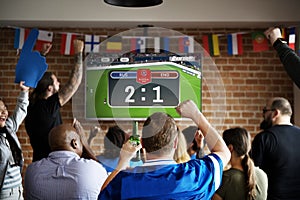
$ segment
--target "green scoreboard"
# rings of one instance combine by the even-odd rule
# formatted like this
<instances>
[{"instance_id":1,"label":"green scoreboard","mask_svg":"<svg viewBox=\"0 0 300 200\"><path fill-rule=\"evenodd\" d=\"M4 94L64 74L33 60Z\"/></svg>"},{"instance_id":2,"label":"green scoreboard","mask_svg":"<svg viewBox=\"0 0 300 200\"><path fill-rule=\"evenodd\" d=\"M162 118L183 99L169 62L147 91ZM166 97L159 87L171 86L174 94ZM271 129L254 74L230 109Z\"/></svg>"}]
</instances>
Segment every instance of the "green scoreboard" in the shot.
<instances>
[{"instance_id":1,"label":"green scoreboard","mask_svg":"<svg viewBox=\"0 0 300 200\"><path fill-rule=\"evenodd\" d=\"M144 120L154 112L165 112L176 118L181 118L174 108L181 102L188 99L192 99L201 110L201 95L202 75L200 70L173 62L153 62L151 63L133 64L89 67L86 69L85 82L86 80L85 99L85 115L87 119L110 120Z\"/></svg>"}]
</instances>

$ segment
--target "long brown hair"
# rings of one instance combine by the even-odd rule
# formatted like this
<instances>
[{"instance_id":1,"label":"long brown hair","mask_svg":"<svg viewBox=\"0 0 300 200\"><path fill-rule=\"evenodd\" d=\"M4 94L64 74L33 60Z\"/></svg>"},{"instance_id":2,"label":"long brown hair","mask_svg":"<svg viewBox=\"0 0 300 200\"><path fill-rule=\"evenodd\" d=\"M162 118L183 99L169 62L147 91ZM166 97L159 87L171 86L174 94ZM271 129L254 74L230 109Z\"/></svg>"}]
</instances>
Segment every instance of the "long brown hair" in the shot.
<instances>
[{"instance_id":1,"label":"long brown hair","mask_svg":"<svg viewBox=\"0 0 300 200\"><path fill-rule=\"evenodd\" d=\"M250 135L245 128L237 127L235 128L228 129L223 132L223 138L226 144L228 145L232 145L235 152L236 152L237 156L244 156L241 163L244 171L246 182L247 195L246 199L254 199L256 195L256 184L255 177L254 164L252 160L249 155L250 147L251 149Z\"/></svg>"},{"instance_id":2,"label":"long brown hair","mask_svg":"<svg viewBox=\"0 0 300 200\"><path fill-rule=\"evenodd\" d=\"M53 81L52 77L53 73L51 72L45 72L43 76L38 83L36 88L33 91L30 96L30 103L34 103L39 99L41 99L45 97L48 86L53 85Z\"/></svg>"}]
</instances>

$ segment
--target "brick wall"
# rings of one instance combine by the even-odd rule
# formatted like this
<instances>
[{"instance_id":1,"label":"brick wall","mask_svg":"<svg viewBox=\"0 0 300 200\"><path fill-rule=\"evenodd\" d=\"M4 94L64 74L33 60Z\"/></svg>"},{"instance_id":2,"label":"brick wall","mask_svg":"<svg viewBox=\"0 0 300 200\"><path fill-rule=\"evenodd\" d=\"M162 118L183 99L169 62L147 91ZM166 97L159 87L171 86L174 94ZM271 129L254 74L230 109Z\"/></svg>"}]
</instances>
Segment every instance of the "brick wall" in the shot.
<instances>
[{"instance_id":1,"label":"brick wall","mask_svg":"<svg viewBox=\"0 0 300 200\"><path fill-rule=\"evenodd\" d=\"M259 132L259 124L262 119L262 109L267 99L274 96L281 96L287 98L293 103L293 92L292 83L285 72L274 50L270 45L270 50L258 53L252 51L251 34L243 34L243 40L244 54L239 56L228 56L227 51L227 42L226 37L220 37L220 56L212 58L216 70L212 72L209 65L203 67L203 88L202 111L220 132L229 127L241 126L245 127L253 136ZM16 49L13 48L14 38L14 29L10 28L0 28L0 75L1 79L0 92L0 96L4 98L10 112L13 110L19 90L14 83L15 67L18 60ZM62 85L65 83L69 76L73 61L72 56L64 56L60 54L60 36L58 35L53 38L53 46L52 50L47 57L47 62L49 65L49 70L53 71L58 77ZM260 29L201 29L196 27L191 29L177 29L175 30L187 35L193 35L198 43L202 44L201 38L203 34L211 33L220 34L234 33L240 31L251 33ZM90 128L95 125L99 125L102 130L92 141L92 147L97 154L102 152L103 135L107 130L114 122L95 122L85 123L84 126L88 134ZM43 30L49 30L54 32L71 32L87 34L104 35L113 35L125 30L100 28L94 29L67 29L55 28L49 29L40 27ZM31 162L32 152L29 140L25 131L24 124L22 124L18 133L22 146L25 159L25 171L27 165ZM62 108L62 115L64 123L71 123L73 118L72 107L72 100ZM130 133L132 124L129 122L123 122L120 126ZM215 73L217 71L221 78L222 84L216 82ZM187 122L182 122L178 125L182 128L189 125ZM141 130L142 123L138 124ZM82 35L78 38L84 39Z\"/></svg>"}]
</instances>

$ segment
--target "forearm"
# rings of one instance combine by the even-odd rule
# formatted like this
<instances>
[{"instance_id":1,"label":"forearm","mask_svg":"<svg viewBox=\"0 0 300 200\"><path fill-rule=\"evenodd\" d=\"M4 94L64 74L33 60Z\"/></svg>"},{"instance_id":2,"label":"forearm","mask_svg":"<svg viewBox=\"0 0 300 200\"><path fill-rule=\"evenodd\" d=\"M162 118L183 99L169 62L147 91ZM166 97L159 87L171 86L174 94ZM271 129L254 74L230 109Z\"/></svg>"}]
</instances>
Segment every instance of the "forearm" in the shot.
<instances>
[{"instance_id":1,"label":"forearm","mask_svg":"<svg viewBox=\"0 0 300 200\"><path fill-rule=\"evenodd\" d=\"M280 59L284 67L288 74L298 87L299 89L300 87L300 57L296 54L294 50L290 49L288 45L287 44L278 42L279 43L275 43L274 47L277 52Z\"/></svg>"},{"instance_id":2,"label":"forearm","mask_svg":"<svg viewBox=\"0 0 300 200\"><path fill-rule=\"evenodd\" d=\"M75 55L75 65L70 75L70 77L67 83L59 92L59 97L61 106L62 106L66 103L67 103L77 90L78 89L82 79L83 73L83 69L82 52L80 52Z\"/></svg>"},{"instance_id":3,"label":"forearm","mask_svg":"<svg viewBox=\"0 0 300 200\"><path fill-rule=\"evenodd\" d=\"M215 128L213 128L207 120L202 113L198 112L195 116L194 114L193 120L197 125L202 132L204 136L208 147L211 152L216 154L220 157L224 164L225 165L227 164L230 158L230 153L225 143L220 135Z\"/></svg>"},{"instance_id":4,"label":"forearm","mask_svg":"<svg viewBox=\"0 0 300 200\"><path fill-rule=\"evenodd\" d=\"M119 172L126 169L129 165L130 161L134 156L139 149L141 149L141 144L137 145L139 146L131 145L130 141L127 141L125 144L124 143L120 152L120 156L117 167L116 168L108 177L104 183L101 189L101 191L106 188L106 187L115 177Z\"/></svg>"},{"instance_id":5,"label":"forearm","mask_svg":"<svg viewBox=\"0 0 300 200\"><path fill-rule=\"evenodd\" d=\"M130 159L131 158L125 157L123 159L121 155L117 166L115 170L111 173L109 175L105 181L101 189L101 191L106 188L108 184L112 181L119 172L126 169L129 165Z\"/></svg>"},{"instance_id":6,"label":"forearm","mask_svg":"<svg viewBox=\"0 0 300 200\"><path fill-rule=\"evenodd\" d=\"M23 121L26 116L27 112L27 108L29 104L29 102L28 98L29 92L27 91L21 91L19 96L17 100L17 104L13 114L10 118L12 120L9 122L8 120L8 124L11 122L14 125L8 125L12 127L13 127L15 132L17 131L20 125Z\"/></svg>"},{"instance_id":7,"label":"forearm","mask_svg":"<svg viewBox=\"0 0 300 200\"><path fill-rule=\"evenodd\" d=\"M116 169L111 173L109 175L103 184L101 188L101 191L105 189L110 182L111 182L120 171L121 170Z\"/></svg>"}]
</instances>

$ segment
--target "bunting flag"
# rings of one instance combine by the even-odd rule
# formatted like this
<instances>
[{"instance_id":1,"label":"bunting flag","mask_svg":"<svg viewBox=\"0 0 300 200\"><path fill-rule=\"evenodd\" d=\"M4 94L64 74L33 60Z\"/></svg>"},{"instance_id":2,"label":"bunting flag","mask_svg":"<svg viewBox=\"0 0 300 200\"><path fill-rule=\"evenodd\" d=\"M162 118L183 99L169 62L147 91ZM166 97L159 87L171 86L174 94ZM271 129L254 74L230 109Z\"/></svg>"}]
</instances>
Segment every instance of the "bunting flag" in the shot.
<instances>
[{"instance_id":1,"label":"bunting flag","mask_svg":"<svg viewBox=\"0 0 300 200\"><path fill-rule=\"evenodd\" d=\"M259 52L269 50L269 46L268 41L263 32L254 32L251 34L252 38L253 50L255 52Z\"/></svg>"},{"instance_id":2,"label":"bunting flag","mask_svg":"<svg viewBox=\"0 0 300 200\"><path fill-rule=\"evenodd\" d=\"M227 35L228 46L227 47L229 56L230 55L239 55L243 54L242 38L242 34L241 34L233 33L235 34L231 34Z\"/></svg>"},{"instance_id":3,"label":"bunting flag","mask_svg":"<svg viewBox=\"0 0 300 200\"><path fill-rule=\"evenodd\" d=\"M160 37L154 37L154 52L156 53L160 53Z\"/></svg>"},{"instance_id":4,"label":"bunting flag","mask_svg":"<svg viewBox=\"0 0 300 200\"><path fill-rule=\"evenodd\" d=\"M281 37L286 40L286 28L281 28Z\"/></svg>"},{"instance_id":5,"label":"bunting flag","mask_svg":"<svg viewBox=\"0 0 300 200\"><path fill-rule=\"evenodd\" d=\"M288 38L288 44L291 49L295 50L296 35L295 31L295 27L290 28L288 30L288 35L289 33Z\"/></svg>"},{"instance_id":6,"label":"bunting flag","mask_svg":"<svg viewBox=\"0 0 300 200\"><path fill-rule=\"evenodd\" d=\"M300 37L299 36L300 32L300 28L299 26L296 30L297 34L296 39L297 39L296 46L297 44L296 48L296 51L299 56L300 56Z\"/></svg>"},{"instance_id":7,"label":"bunting flag","mask_svg":"<svg viewBox=\"0 0 300 200\"><path fill-rule=\"evenodd\" d=\"M95 35L85 35L85 53L94 52L99 52L100 37Z\"/></svg>"},{"instance_id":8,"label":"bunting flag","mask_svg":"<svg viewBox=\"0 0 300 200\"><path fill-rule=\"evenodd\" d=\"M131 45L131 51L134 51L138 53L145 53L146 49L146 39L145 37L142 37L138 38L131 38L131 43L130 41Z\"/></svg>"},{"instance_id":9,"label":"bunting flag","mask_svg":"<svg viewBox=\"0 0 300 200\"><path fill-rule=\"evenodd\" d=\"M118 52L122 51L123 40L129 37L131 51L134 51L138 53L145 53L147 49L147 43L154 47L154 53L159 53L163 51L170 52L170 39L174 37L141 37L143 36L127 37L114 36L106 41L106 52ZM296 51L296 53L300 55L300 46L299 27L293 27L289 28L281 28L281 37L287 41L290 48ZM204 55L216 56L220 55L219 42L219 35L215 34L209 34L202 37L203 47L205 50ZM241 55L243 52L242 33L233 33L226 35L228 44L227 49L229 55ZM259 31L250 33L252 38L253 51L258 52L268 50L270 46L268 41L263 32ZM61 47L60 52L64 55L72 55L74 52L73 41L78 34L74 33L62 33L61 42ZM181 37L175 37L178 40L178 53L194 53L194 36L183 36ZM85 35L85 54L92 51L99 52L100 36L90 35ZM52 43L53 37L53 32L39 30L38 37L35 46L35 50L41 51L44 43ZM25 28L15 28L14 48L21 49L28 35L30 30Z\"/></svg>"},{"instance_id":10,"label":"bunting flag","mask_svg":"<svg viewBox=\"0 0 300 200\"><path fill-rule=\"evenodd\" d=\"M194 40L193 36L190 36L186 37L180 37L178 41L179 43L179 50L178 48L180 54L181 53L194 53Z\"/></svg>"},{"instance_id":11,"label":"bunting flag","mask_svg":"<svg viewBox=\"0 0 300 200\"><path fill-rule=\"evenodd\" d=\"M205 54L205 56L219 56L220 54L219 46L219 42L218 35L214 34L210 34L208 35L203 35L202 37L203 47L206 51Z\"/></svg>"},{"instance_id":12,"label":"bunting flag","mask_svg":"<svg viewBox=\"0 0 300 200\"><path fill-rule=\"evenodd\" d=\"M22 49L24 42L27 38L29 34L30 30L28 29L20 28L16 28L18 29L15 29L14 47L16 49Z\"/></svg>"},{"instance_id":13,"label":"bunting flag","mask_svg":"<svg viewBox=\"0 0 300 200\"><path fill-rule=\"evenodd\" d=\"M106 51L109 52L118 52L122 51L122 37L118 36L114 36L109 38L108 37L106 44Z\"/></svg>"},{"instance_id":14,"label":"bunting flag","mask_svg":"<svg viewBox=\"0 0 300 200\"><path fill-rule=\"evenodd\" d=\"M165 51L169 52L170 50L170 38L168 37L163 37L161 38L160 39L160 48L164 50Z\"/></svg>"},{"instance_id":15,"label":"bunting flag","mask_svg":"<svg viewBox=\"0 0 300 200\"><path fill-rule=\"evenodd\" d=\"M47 43L52 43L53 37L53 32L43 31L44 30L39 30L39 32L37 40L35 47L36 50L41 51L43 49L43 45Z\"/></svg>"},{"instance_id":16,"label":"bunting flag","mask_svg":"<svg viewBox=\"0 0 300 200\"><path fill-rule=\"evenodd\" d=\"M74 46L73 41L76 39L76 35L71 33L64 33L62 34L61 45L61 49L60 53L63 55L74 55Z\"/></svg>"}]
</instances>

